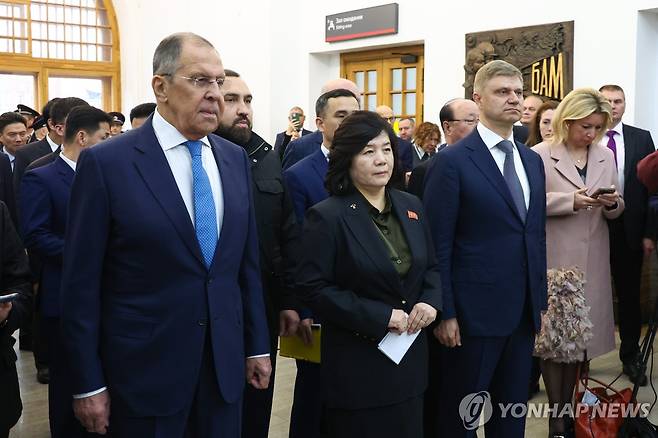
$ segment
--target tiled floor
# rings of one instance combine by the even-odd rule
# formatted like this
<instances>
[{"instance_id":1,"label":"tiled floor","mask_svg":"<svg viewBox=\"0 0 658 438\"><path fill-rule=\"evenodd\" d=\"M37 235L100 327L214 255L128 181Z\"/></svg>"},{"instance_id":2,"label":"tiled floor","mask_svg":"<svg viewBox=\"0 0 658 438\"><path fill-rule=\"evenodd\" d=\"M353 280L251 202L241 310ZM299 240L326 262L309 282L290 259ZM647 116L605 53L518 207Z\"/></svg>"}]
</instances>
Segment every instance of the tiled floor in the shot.
<instances>
[{"instance_id":1,"label":"tiled floor","mask_svg":"<svg viewBox=\"0 0 658 438\"><path fill-rule=\"evenodd\" d=\"M10 438L48 438L47 395L47 387L36 382L32 353L19 352L19 360L18 365L21 378L21 389L24 406L23 416L18 424L10 434ZM295 365L293 360L279 357L278 361L274 403L269 438L288 438L288 428L295 373ZM615 351L594 360L591 367L593 376L604 381L611 381L620 371L620 365ZM530 418L527 422L526 431L526 436L530 438L545 438L547 434L547 420ZM640 401L653 402L653 394L650 385L640 391L639 397ZM543 390L531 401L537 403L546 402L546 394ZM614 387L621 388L629 386L629 381L622 377ZM649 417L654 423L658 422L658 407ZM658 374L653 379L654 384L658 387ZM480 430L479 436L484 436Z\"/></svg>"}]
</instances>

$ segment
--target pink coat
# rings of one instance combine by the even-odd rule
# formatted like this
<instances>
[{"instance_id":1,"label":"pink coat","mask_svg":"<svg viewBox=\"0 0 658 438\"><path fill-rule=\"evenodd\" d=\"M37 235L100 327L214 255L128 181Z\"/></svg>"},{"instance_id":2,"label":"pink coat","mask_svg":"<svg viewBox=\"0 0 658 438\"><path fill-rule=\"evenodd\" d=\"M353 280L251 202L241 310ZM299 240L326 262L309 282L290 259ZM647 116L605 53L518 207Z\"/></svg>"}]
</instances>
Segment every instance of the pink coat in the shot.
<instances>
[{"instance_id":1,"label":"pink coat","mask_svg":"<svg viewBox=\"0 0 658 438\"><path fill-rule=\"evenodd\" d=\"M607 210L603 207L597 207L591 210L574 211L574 191L587 187L587 194L591 195L597 188L603 187L618 186L617 170L612 151L595 143L589 147L587 164L586 185L582 180L564 144L552 144L544 142L532 148L542 157L546 173L547 213L546 237L547 245L547 264L549 269L576 266L584 271L586 282L584 291L587 304L590 308L590 319L593 324L593 339L588 343L587 358L593 358L615 349L613 307L609 254L609 241L607 219L617 218L623 212L624 203L621 197L615 210Z\"/></svg>"}]
</instances>

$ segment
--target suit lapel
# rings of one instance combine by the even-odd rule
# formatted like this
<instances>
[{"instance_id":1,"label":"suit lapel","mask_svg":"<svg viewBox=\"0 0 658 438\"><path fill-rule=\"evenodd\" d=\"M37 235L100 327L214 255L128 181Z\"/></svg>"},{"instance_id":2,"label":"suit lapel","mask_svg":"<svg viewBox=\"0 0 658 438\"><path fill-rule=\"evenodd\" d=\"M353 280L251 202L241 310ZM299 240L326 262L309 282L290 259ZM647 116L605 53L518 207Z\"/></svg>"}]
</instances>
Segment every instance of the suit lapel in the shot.
<instances>
[{"instance_id":1,"label":"suit lapel","mask_svg":"<svg viewBox=\"0 0 658 438\"><path fill-rule=\"evenodd\" d=\"M343 216L346 224L359 244L382 275L383 279L382 283L387 285L392 291L399 292L401 286L400 279L389 257L389 251L379 235L376 228L369 213L371 206L363 198L360 194L356 193L345 197L345 212Z\"/></svg>"},{"instance_id":2,"label":"suit lapel","mask_svg":"<svg viewBox=\"0 0 658 438\"><path fill-rule=\"evenodd\" d=\"M140 132L139 140L135 146L136 152L134 161L136 168L154 197L161 206L165 214L171 221L183 242L197 259L205 266L194 228L186 207L163 151L155 135L150 118Z\"/></svg>"},{"instance_id":3,"label":"suit lapel","mask_svg":"<svg viewBox=\"0 0 658 438\"><path fill-rule=\"evenodd\" d=\"M410 290L410 285L414 284L421 272L419 264L414 261L428 256L421 254L427 252L424 231L418 220L409 217L411 210L408 210L407 206L398 192L391 189L390 196L394 211L403 231L412 256L413 263L404 281L404 291ZM412 211L418 216L420 215L420 211Z\"/></svg>"},{"instance_id":4,"label":"suit lapel","mask_svg":"<svg viewBox=\"0 0 658 438\"><path fill-rule=\"evenodd\" d=\"M328 168L328 162L321 149L314 153L312 161L312 166L322 182L323 180L324 182Z\"/></svg>"},{"instance_id":5,"label":"suit lapel","mask_svg":"<svg viewBox=\"0 0 658 438\"><path fill-rule=\"evenodd\" d=\"M472 151L470 157L476 166L492 184L492 185L501 195L516 216L521 220L519 213L512 199L511 194L502 174L488 148L481 138L477 130L474 130L470 137L470 141L466 141L463 145Z\"/></svg>"},{"instance_id":6,"label":"suit lapel","mask_svg":"<svg viewBox=\"0 0 658 438\"><path fill-rule=\"evenodd\" d=\"M622 123L622 133L624 140L624 160L625 158L624 167L624 181L628 181L631 177L630 173L633 168L632 163L637 163L633 159L633 155L635 151L635 139L631 130L627 129L626 125Z\"/></svg>"},{"instance_id":7,"label":"suit lapel","mask_svg":"<svg viewBox=\"0 0 658 438\"><path fill-rule=\"evenodd\" d=\"M593 192L598 188L602 186L600 180L604 173L605 167L606 157L599 148L599 145L591 145L589 152L587 169L586 182L591 194Z\"/></svg>"},{"instance_id":8,"label":"suit lapel","mask_svg":"<svg viewBox=\"0 0 658 438\"><path fill-rule=\"evenodd\" d=\"M545 190L545 181L542 181L542 177L540 173L535 171L533 167L530 165L531 155L532 153L528 147L524 144L516 142L517 149L519 152L528 180L530 190L530 194L528 212L526 218L526 224L527 222L527 218L533 213L535 209L542 206L538 204L540 200L544 199L544 193L539 194L539 190Z\"/></svg>"},{"instance_id":9,"label":"suit lapel","mask_svg":"<svg viewBox=\"0 0 658 438\"><path fill-rule=\"evenodd\" d=\"M226 156L222 151L222 144L210 135L208 137L210 142L213 155L217 164L222 185L222 193L224 208L224 212L222 220L222 226L220 230L219 240L214 253L213 262L210 268L211 272L218 264L219 257L224 253L223 249L227 246L232 245L230 241L232 236L231 231L237 228L236 219L236 215L226 213L236 210L231 207L241 202L246 203L249 199L241 199L238 195L240 192L236 186L245 180L242 174L236 174L235 163L228 163ZM234 190L226 190L233 185ZM251 191L251 184L246 188Z\"/></svg>"},{"instance_id":10,"label":"suit lapel","mask_svg":"<svg viewBox=\"0 0 658 438\"><path fill-rule=\"evenodd\" d=\"M67 187L71 187L75 174L74 170L60 157L55 158L55 165L57 169L58 174L63 182Z\"/></svg>"},{"instance_id":11,"label":"suit lapel","mask_svg":"<svg viewBox=\"0 0 658 438\"><path fill-rule=\"evenodd\" d=\"M576 187L580 189L585 187L585 184L576 169L575 165L570 157L564 144L552 144L550 148L551 158L556 160L555 169Z\"/></svg>"}]
</instances>

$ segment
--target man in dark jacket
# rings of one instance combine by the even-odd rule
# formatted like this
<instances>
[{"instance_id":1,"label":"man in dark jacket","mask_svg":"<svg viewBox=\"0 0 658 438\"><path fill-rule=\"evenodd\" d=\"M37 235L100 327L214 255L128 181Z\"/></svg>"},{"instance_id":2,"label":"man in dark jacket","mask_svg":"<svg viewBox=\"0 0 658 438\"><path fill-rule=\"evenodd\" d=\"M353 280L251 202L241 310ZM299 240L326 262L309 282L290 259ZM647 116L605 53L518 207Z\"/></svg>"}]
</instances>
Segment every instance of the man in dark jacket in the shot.
<instances>
[{"instance_id":1,"label":"man in dark jacket","mask_svg":"<svg viewBox=\"0 0 658 438\"><path fill-rule=\"evenodd\" d=\"M32 298L29 269L26 255L5 204L0 201L0 268L0 295L18 293L18 297L7 303L0 303L0 438L7 438L9 434L9 429L14 426L20 417L22 409L17 372L15 362L17 358L13 348L15 341L11 334L22 324L31 319Z\"/></svg>"},{"instance_id":2,"label":"man in dark jacket","mask_svg":"<svg viewBox=\"0 0 658 438\"><path fill-rule=\"evenodd\" d=\"M252 130L253 111L251 105L252 95L243 79L235 72L225 68L226 80L221 89L226 107L221 118L217 134L245 148L251 162L251 167L256 218L260 247L260 263L264 296L271 340L271 354L272 372L268 389L264 391L247 387L244 394L242 438L267 438L272 404L278 334L285 336L295 335L299 321L295 301L290 293L292 267L290 254L298 232L291 201L285 191L282 177L280 160L273 148Z\"/></svg>"}]
</instances>

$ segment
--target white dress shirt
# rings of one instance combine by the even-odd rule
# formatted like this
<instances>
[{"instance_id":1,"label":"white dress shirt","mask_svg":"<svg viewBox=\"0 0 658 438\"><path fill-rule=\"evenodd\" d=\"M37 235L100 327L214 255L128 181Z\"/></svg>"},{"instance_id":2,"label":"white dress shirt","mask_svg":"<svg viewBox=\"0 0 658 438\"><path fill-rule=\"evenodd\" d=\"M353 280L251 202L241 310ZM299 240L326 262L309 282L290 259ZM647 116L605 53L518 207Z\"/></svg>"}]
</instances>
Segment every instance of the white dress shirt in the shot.
<instances>
[{"instance_id":1,"label":"white dress shirt","mask_svg":"<svg viewBox=\"0 0 658 438\"><path fill-rule=\"evenodd\" d=\"M188 147L184 144L187 140L177 129L163 118L156 109L153 116L153 128L159 143L163 150L193 225L195 224L194 215L192 160ZM218 167L213 154L208 138L204 137L199 140L203 143L202 150L202 165L208 176L212 191L217 220L218 240L220 237L224 212L223 188Z\"/></svg>"},{"instance_id":2,"label":"white dress shirt","mask_svg":"<svg viewBox=\"0 0 658 438\"><path fill-rule=\"evenodd\" d=\"M60 153L59 156L63 161L71 167L74 172L76 171L76 165L77 165L76 161L74 161L65 156L64 154Z\"/></svg>"},{"instance_id":3,"label":"white dress shirt","mask_svg":"<svg viewBox=\"0 0 658 438\"><path fill-rule=\"evenodd\" d=\"M327 160L328 162L329 160L329 156L330 152L329 148L328 148L323 144L321 144L321 149L324 155Z\"/></svg>"},{"instance_id":4,"label":"white dress shirt","mask_svg":"<svg viewBox=\"0 0 658 438\"><path fill-rule=\"evenodd\" d=\"M489 150L501 173L504 175L504 170L505 152L495 146L505 139L488 128L480 121L477 126L478 133ZM530 194L530 186L524 166L513 137L513 133L507 138L513 145L513 156L515 169L523 190L524 198L527 210L529 208Z\"/></svg>"},{"instance_id":5,"label":"white dress shirt","mask_svg":"<svg viewBox=\"0 0 658 438\"><path fill-rule=\"evenodd\" d=\"M623 125L621 121L619 123L610 129L611 130L615 131L614 138L616 145L617 168L618 172L618 179L619 187L617 187L619 193L623 196L624 188L625 150L625 145L623 133ZM607 148L609 138L606 131L600 143L602 146Z\"/></svg>"},{"instance_id":6,"label":"white dress shirt","mask_svg":"<svg viewBox=\"0 0 658 438\"><path fill-rule=\"evenodd\" d=\"M3 146L3 151L8 157L9 158L12 171L13 171L14 167L14 163L15 157L10 153L8 151L5 146L4 148Z\"/></svg>"},{"instance_id":7,"label":"white dress shirt","mask_svg":"<svg viewBox=\"0 0 658 438\"><path fill-rule=\"evenodd\" d=\"M61 146L57 144L49 137L51 136L47 135L46 135L47 142L48 142L52 152L54 152Z\"/></svg>"}]
</instances>

